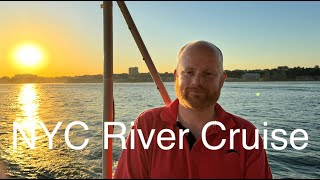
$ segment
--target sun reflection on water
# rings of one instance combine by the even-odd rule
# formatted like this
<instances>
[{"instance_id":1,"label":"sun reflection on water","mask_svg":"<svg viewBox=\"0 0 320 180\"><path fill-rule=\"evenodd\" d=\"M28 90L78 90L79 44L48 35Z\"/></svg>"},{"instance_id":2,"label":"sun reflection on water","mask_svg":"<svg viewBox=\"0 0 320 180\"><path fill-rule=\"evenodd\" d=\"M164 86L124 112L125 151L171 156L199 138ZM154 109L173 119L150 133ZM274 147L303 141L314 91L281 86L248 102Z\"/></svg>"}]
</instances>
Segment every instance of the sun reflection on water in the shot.
<instances>
[{"instance_id":1,"label":"sun reflection on water","mask_svg":"<svg viewBox=\"0 0 320 180\"><path fill-rule=\"evenodd\" d=\"M37 125L39 121L38 111L39 105L39 99L38 92L34 84L26 84L22 86L21 85L21 89L18 100L20 105L21 105L21 113L22 113L20 117L18 115L17 120L17 121L23 129L27 130L31 130L34 125L36 129L37 128L36 124Z\"/></svg>"},{"instance_id":2,"label":"sun reflection on water","mask_svg":"<svg viewBox=\"0 0 320 180\"><path fill-rule=\"evenodd\" d=\"M48 149L48 138L45 133L40 124L42 122L49 124L48 129L50 133L54 130L51 124L42 119L41 112L43 113L43 108L41 100L43 98L41 89L38 84L24 84L20 86L20 91L17 93L16 100L18 110L15 115L15 121L22 129L31 143L31 132L35 131L35 148L31 149L22 136L20 132L17 132L17 146L16 150L12 145L7 149L5 151L9 153L5 157L11 164L10 170L14 170L14 174L8 171L7 175L9 176L22 178L26 176L30 178L54 178L54 174L50 174L54 170L56 174L61 173L68 168L68 164L75 160L68 156L72 156L70 152L66 147L63 137L58 132L53 141L53 149ZM12 135L8 137L10 142L13 142ZM64 167L64 169L60 168Z\"/></svg>"},{"instance_id":3,"label":"sun reflection on water","mask_svg":"<svg viewBox=\"0 0 320 180\"><path fill-rule=\"evenodd\" d=\"M101 157L102 153L101 148L101 133L98 132L100 124L96 125L97 133L94 129L90 131L85 131L76 127L71 129L69 135L65 135L66 127L71 121L80 120L84 117L93 117L85 111L90 107L89 111L100 113L96 110L96 106L80 106L82 98L74 98L74 94L68 94L69 90L65 91L64 85L53 85L37 84L19 84L5 89L7 94L0 96L0 100L5 102L4 110L0 108L0 113L7 112L0 115L0 125L5 124L5 126L0 126L0 158L4 158L6 169L6 175L10 178L29 178L33 179L44 178L80 178L101 177ZM77 146L83 143L85 138L91 138L90 142L86 148L82 150L74 150L69 147L66 142L65 136L69 136L70 143ZM60 122L64 122L58 129L53 138L53 132L56 126ZM98 96L85 96L93 99L89 102L95 102ZM31 141L32 133L30 132L35 132L35 141ZM46 134L44 128L50 133L49 138ZM19 125L19 130L14 129L15 125ZM99 119L101 115L96 115L94 119ZM35 129L31 128L35 123ZM81 92L77 88L76 92ZM51 141L53 146L49 146ZM39 125L43 122L43 126ZM31 146L36 148L30 148Z\"/></svg>"}]
</instances>

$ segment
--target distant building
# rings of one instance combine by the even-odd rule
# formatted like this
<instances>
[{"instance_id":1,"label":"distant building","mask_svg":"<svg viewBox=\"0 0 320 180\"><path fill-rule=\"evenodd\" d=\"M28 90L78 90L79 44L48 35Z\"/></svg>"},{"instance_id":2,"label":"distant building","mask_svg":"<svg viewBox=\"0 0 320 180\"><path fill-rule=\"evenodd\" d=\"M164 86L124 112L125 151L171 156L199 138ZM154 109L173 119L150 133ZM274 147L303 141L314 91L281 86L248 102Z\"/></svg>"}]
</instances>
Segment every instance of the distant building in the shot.
<instances>
[{"instance_id":1,"label":"distant building","mask_svg":"<svg viewBox=\"0 0 320 180\"><path fill-rule=\"evenodd\" d=\"M287 71L289 70L289 67L287 66L278 66L278 70Z\"/></svg>"},{"instance_id":2,"label":"distant building","mask_svg":"<svg viewBox=\"0 0 320 180\"><path fill-rule=\"evenodd\" d=\"M162 74L159 74L162 81L165 82L173 82L174 80L174 75L175 74L166 72Z\"/></svg>"},{"instance_id":3,"label":"distant building","mask_svg":"<svg viewBox=\"0 0 320 180\"><path fill-rule=\"evenodd\" d=\"M225 81L228 82L239 81L239 78L233 78L227 77Z\"/></svg>"},{"instance_id":4,"label":"distant building","mask_svg":"<svg viewBox=\"0 0 320 180\"><path fill-rule=\"evenodd\" d=\"M3 76L5 77L0 78L0 83L9 83L10 82L10 78L7 76Z\"/></svg>"},{"instance_id":5,"label":"distant building","mask_svg":"<svg viewBox=\"0 0 320 180\"><path fill-rule=\"evenodd\" d=\"M260 79L260 74L258 73L244 73L246 74L242 75L242 79L245 80L255 81L259 81Z\"/></svg>"},{"instance_id":6,"label":"distant building","mask_svg":"<svg viewBox=\"0 0 320 180\"><path fill-rule=\"evenodd\" d=\"M296 76L296 81L304 81L313 80L311 76L305 75L301 75L303 76Z\"/></svg>"},{"instance_id":7,"label":"distant building","mask_svg":"<svg viewBox=\"0 0 320 180\"><path fill-rule=\"evenodd\" d=\"M320 78L320 75L316 75L318 76L313 76L314 80L318 80L319 82Z\"/></svg>"},{"instance_id":8,"label":"distant building","mask_svg":"<svg viewBox=\"0 0 320 180\"><path fill-rule=\"evenodd\" d=\"M139 75L138 67L129 67L129 76L134 76Z\"/></svg>"},{"instance_id":9,"label":"distant building","mask_svg":"<svg viewBox=\"0 0 320 180\"><path fill-rule=\"evenodd\" d=\"M13 78L12 76L12 81L18 83L28 83L37 82L38 78L39 79L37 75L27 74L19 74L15 75Z\"/></svg>"}]
</instances>

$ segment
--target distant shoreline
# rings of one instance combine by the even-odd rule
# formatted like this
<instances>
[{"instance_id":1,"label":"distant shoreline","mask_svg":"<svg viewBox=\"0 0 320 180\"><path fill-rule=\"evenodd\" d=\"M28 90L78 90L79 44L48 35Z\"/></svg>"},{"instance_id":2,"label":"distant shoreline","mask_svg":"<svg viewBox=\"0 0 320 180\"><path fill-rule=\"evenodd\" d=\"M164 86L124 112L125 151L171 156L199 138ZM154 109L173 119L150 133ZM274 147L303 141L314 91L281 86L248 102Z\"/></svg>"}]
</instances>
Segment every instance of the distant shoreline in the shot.
<instances>
[{"instance_id":1,"label":"distant shoreline","mask_svg":"<svg viewBox=\"0 0 320 180\"><path fill-rule=\"evenodd\" d=\"M103 82L30 82L12 83L1 83L0 81L0 85L8 85L13 84L11 85L18 84L103 84ZM274 82L282 83L291 82L320 82L320 80L293 80L275 81L244 81L246 80L238 81L233 81L235 80L230 81L226 80L225 82L244 82L242 83L255 82L263 83ZM115 83L119 84L132 83L136 84L143 83L155 83L152 81L147 81L135 82L131 82L127 81L129 82L112 82ZM174 83L174 81L165 81L162 83Z\"/></svg>"},{"instance_id":2,"label":"distant shoreline","mask_svg":"<svg viewBox=\"0 0 320 180\"><path fill-rule=\"evenodd\" d=\"M280 81L278 82L287 81L320 81L320 69L318 65L313 68L309 68L299 67L290 68L286 66L279 66L279 68L259 70L261 69L253 70L235 70L233 71L225 70L227 77L226 82L269 82ZM37 83L103 83L104 78L102 74L91 75L71 76L49 77L43 77L31 74L18 74L10 78L9 76L0 77L0 84L14 84ZM112 78L114 83L136 83L153 82L153 78L150 73L139 73L137 67L134 67L135 71L130 71L131 69L129 67L129 73L113 74ZM166 72L164 73L160 73L158 74L163 82L174 82L175 74Z\"/></svg>"}]
</instances>

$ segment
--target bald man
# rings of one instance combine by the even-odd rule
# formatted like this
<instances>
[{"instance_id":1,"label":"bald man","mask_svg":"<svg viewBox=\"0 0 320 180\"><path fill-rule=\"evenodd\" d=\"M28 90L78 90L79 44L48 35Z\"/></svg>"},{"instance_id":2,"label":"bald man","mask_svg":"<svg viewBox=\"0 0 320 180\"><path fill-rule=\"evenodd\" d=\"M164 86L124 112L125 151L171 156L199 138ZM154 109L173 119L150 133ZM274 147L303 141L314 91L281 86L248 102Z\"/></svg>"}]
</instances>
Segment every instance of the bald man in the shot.
<instances>
[{"instance_id":1,"label":"bald man","mask_svg":"<svg viewBox=\"0 0 320 180\"><path fill-rule=\"evenodd\" d=\"M244 149L242 138L246 137L246 144L251 146L255 144L255 131L256 127L248 121L225 111L217 102L226 77L223 67L223 55L219 48L207 41L193 41L184 46L180 51L178 57L178 63L174 72L175 82L175 87L177 98L170 104L166 106L148 110L140 114L135 121L131 132L128 137L126 143L126 149L123 149L114 177L115 178L272 178L271 172L261 137L259 136L258 148L250 150ZM231 134L231 129L240 129L240 132ZM145 146L149 139L150 136L151 140L149 146ZM243 135L243 129L246 129L246 136Z\"/></svg>"}]
</instances>

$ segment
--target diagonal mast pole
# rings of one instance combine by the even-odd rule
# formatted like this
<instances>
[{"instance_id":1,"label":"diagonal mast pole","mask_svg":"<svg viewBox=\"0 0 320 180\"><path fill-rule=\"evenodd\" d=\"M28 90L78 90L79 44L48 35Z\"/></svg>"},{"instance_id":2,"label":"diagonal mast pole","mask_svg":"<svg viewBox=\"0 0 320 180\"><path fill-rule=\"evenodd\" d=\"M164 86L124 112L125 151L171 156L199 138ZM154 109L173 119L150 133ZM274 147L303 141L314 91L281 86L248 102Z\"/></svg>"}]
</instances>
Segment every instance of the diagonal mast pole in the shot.
<instances>
[{"instance_id":1,"label":"diagonal mast pole","mask_svg":"<svg viewBox=\"0 0 320 180\"><path fill-rule=\"evenodd\" d=\"M171 103L171 100L168 94L156 68L150 56L144 43L130 14L128 10L124 1L117 1L117 3L124 17L129 28L138 47L148 68L153 79L156 84L159 91L165 104L167 105Z\"/></svg>"}]
</instances>

